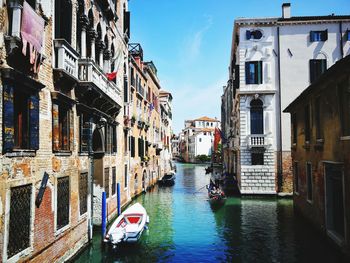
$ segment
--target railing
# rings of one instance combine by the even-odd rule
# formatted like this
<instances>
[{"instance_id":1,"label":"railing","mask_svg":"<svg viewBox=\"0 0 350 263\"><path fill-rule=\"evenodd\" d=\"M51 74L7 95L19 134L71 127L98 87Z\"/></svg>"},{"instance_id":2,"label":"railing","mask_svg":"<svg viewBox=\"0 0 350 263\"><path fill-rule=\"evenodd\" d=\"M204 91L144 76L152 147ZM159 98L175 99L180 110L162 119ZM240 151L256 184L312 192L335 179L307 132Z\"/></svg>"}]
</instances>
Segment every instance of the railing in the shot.
<instances>
[{"instance_id":1,"label":"railing","mask_svg":"<svg viewBox=\"0 0 350 263\"><path fill-rule=\"evenodd\" d=\"M78 63L79 63L79 80L83 82L91 82L113 100L119 104L120 105L122 105L121 91L114 82L108 80L107 78L101 69L90 59L80 59Z\"/></svg>"},{"instance_id":2,"label":"railing","mask_svg":"<svg viewBox=\"0 0 350 263\"><path fill-rule=\"evenodd\" d=\"M75 51L65 39L55 39L54 42L55 53L56 59L55 68L64 70L64 71L77 79L78 79L78 58L79 54Z\"/></svg>"},{"instance_id":3,"label":"railing","mask_svg":"<svg viewBox=\"0 0 350 263\"><path fill-rule=\"evenodd\" d=\"M252 134L247 136L248 142L248 146L249 148L256 147L265 147L267 146L266 141L266 135L262 134Z\"/></svg>"}]
</instances>

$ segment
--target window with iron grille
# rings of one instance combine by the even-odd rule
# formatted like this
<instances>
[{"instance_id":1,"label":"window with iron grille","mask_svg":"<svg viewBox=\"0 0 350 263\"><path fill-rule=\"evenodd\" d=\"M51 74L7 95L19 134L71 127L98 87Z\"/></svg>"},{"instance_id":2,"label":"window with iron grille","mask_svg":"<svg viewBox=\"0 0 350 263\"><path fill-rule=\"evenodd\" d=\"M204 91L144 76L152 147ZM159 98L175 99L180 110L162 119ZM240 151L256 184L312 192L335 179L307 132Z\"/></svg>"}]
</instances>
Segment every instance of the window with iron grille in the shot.
<instances>
[{"instance_id":1,"label":"window with iron grille","mask_svg":"<svg viewBox=\"0 0 350 263\"><path fill-rule=\"evenodd\" d=\"M115 195L116 193L116 167L112 167L112 195Z\"/></svg>"},{"instance_id":2,"label":"window with iron grille","mask_svg":"<svg viewBox=\"0 0 350 263\"><path fill-rule=\"evenodd\" d=\"M70 151L71 136L73 133L73 128L74 126L72 118L73 118L72 113L69 108L61 104L53 103L52 109L53 131L53 151L57 152L58 151Z\"/></svg>"},{"instance_id":3,"label":"window with iron grille","mask_svg":"<svg viewBox=\"0 0 350 263\"><path fill-rule=\"evenodd\" d=\"M57 217L56 221L57 225L56 229L58 230L64 227L69 224L69 220L70 200L70 193L69 188L70 190L69 182L69 178L68 176L66 177L62 177L57 179Z\"/></svg>"},{"instance_id":4,"label":"window with iron grille","mask_svg":"<svg viewBox=\"0 0 350 263\"><path fill-rule=\"evenodd\" d=\"M80 215L82 215L86 213L87 211L87 204L88 186L88 173L86 172L82 173L80 173L79 186L79 199L80 211Z\"/></svg>"},{"instance_id":5,"label":"window with iron grille","mask_svg":"<svg viewBox=\"0 0 350 263\"><path fill-rule=\"evenodd\" d=\"M262 152L252 152L251 155L251 164L254 165L264 165L264 153Z\"/></svg>"},{"instance_id":6,"label":"window with iron grille","mask_svg":"<svg viewBox=\"0 0 350 263\"><path fill-rule=\"evenodd\" d=\"M11 188L10 210L9 233L9 239L7 249L8 258L13 256L30 246L30 232L31 210L31 204L32 188L32 184L16 187Z\"/></svg>"},{"instance_id":7,"label":"window with iron grille","mask_svg":"<svg viewBox=\"0 0 350 263\"><path fill-rule=\"evenodd\" d=\"M104 184L106 196L106 198L109 198L109 168L105 168L104 171Z\"/></svg>"}]
</instances>

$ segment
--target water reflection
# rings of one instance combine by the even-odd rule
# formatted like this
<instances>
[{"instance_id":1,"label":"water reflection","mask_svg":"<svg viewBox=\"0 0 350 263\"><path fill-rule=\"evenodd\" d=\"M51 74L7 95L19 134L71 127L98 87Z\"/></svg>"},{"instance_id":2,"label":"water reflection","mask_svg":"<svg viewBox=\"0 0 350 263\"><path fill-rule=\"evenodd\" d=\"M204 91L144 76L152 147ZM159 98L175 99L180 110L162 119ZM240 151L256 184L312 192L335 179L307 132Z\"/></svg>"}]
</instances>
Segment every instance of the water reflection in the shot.
<instances>
[{"instance_id":1,"label":"water reflection","mask_svg":"<svg viewBox=\"0 0 350 263\"><path fill-rule=\"evenodd\" d=\"M77 262L342 262L338 251L332 247L313 229L304 221L295 216L292 200L269 198L228 198L224 206L217 209L212 209L207 201L206 189L202 187L207 184L210 176L205 174L205 166L187 165L177 164L176 184L172 187L156 187L146 194L139 196L135 201L142 203L150 216L149 230L142 237L138 244L130 246L124 246L117 251L103 251L100 247L100 235L97 233L94 239L94 244L81 255Z\"/></svg>"}]
</instances>

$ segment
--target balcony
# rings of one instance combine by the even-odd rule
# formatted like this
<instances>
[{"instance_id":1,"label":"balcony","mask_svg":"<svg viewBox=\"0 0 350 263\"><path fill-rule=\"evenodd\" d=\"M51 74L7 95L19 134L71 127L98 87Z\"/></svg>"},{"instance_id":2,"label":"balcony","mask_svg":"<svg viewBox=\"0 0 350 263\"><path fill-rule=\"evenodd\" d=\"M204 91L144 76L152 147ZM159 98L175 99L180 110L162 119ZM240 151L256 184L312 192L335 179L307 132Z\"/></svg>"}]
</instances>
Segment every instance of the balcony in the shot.
<instances>
[{"instance_id":1,"label":"balcony","mask_svg":"<svg viewBox=\"0 0 350 263\"><path fill-rule=\"evenodd\" d=\"M247 141L248 147L249 149L254 148L267 148L268 145L266 135L262 134L252 134L247 136Z\"/></svg>"},{"instance_id":2,"label":"balcony","mask_svg":"<svg viewBox=\"0 0 350 263\"><path fill-rule=\"evenodd\" d=\"M55 57L55 64L53 69L55 77L55 81L68 81L75 84L78 80L78 59L79 55L70 45L65 39L56 39L52 42L54 43Z\"/></svg>"},{"instance_id":3,"label":"balcony","mask_svg":"<svg viewBox=\"0 0 350 263\"><path fill-rule=\"evenodd\" d=\"M85 85L91 86L101 92L109 98L120 106L123 105L121 95L121 91L114 82L108 80L102 70L90 59L80 59L78 63L79 67L79 76L80 84Z\"/></svg>"}]
</instances>

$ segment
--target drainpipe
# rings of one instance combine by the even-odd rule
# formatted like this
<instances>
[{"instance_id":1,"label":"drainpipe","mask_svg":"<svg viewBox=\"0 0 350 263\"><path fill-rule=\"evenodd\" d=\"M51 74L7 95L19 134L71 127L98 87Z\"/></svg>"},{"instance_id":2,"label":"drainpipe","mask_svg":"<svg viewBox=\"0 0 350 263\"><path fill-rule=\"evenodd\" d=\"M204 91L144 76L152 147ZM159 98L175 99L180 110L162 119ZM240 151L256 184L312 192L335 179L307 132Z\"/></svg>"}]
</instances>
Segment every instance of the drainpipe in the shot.
<instances>
[{"instance_id":1,"label":"drainpipe","mask_svg":"<svg viewBox=\"0 0 350 263\"><path fill-rule=\"evenodd\" d=\"M277 125L277 130L279 134L279 137L277 143L277 192L280 192L282 187L282 178L283 174L282 167L282 120L281 99L281 69L280 62L281 64L280 43L280 29L281 28L277 27L277 31L278 51L278 106L277 104L278 108L279 119Z\"/></svg>"},{"instance_id":2,"label":"drainpipe","mask_svg":"<svg viewBox=\"0 0 350 263\"><path fill-rule=\"evenodd\" d=\"M339 25L340 41L340 46L341 58L345 57L344 56L343 45L342 28L342 23L340 20Z\"/></svg>"}]
</instances>

